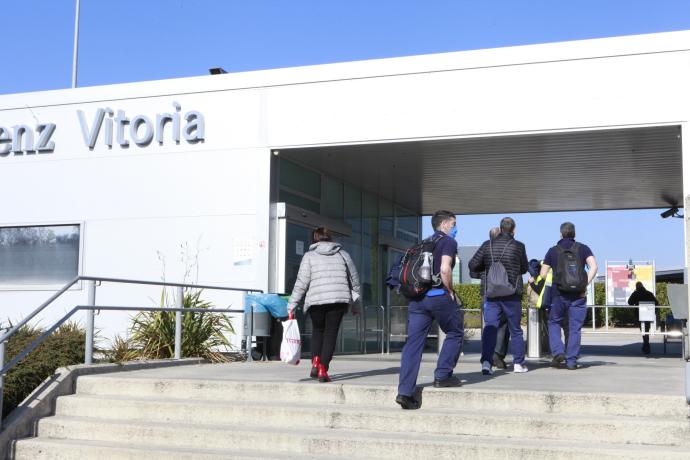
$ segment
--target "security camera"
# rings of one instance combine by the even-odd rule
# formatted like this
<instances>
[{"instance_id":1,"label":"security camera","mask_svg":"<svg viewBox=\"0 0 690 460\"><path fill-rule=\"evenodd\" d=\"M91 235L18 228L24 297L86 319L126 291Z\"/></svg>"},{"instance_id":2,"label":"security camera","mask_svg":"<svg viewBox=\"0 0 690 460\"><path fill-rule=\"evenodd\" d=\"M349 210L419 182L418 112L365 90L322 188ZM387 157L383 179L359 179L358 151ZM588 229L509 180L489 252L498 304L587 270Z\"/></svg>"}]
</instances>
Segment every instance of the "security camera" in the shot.
<instances>
[{"instance_id":1,"label":"security camera","mask_svg":"<svg viewBox=\"0 0 690 460\"><path fill-rule=\"evenodd\" d=\"M660 214L662 218L675 217L682 217L678 214L679 208L674 206Z\"/></svg>"}]
</instances>

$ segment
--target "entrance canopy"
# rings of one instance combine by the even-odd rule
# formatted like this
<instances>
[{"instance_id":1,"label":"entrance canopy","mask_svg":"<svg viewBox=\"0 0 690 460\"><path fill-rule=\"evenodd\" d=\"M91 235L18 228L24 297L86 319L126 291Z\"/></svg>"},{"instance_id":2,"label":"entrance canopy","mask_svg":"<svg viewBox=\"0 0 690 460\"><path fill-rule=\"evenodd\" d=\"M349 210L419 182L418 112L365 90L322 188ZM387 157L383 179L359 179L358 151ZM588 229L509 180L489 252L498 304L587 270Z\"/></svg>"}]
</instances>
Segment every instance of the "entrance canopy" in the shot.
<instances>
[{"instance_id":1,"label":"entrance canopy","mask_svg":"<svg viewBox=\"0 0 690 460\"><path fill-rule=\"evenodd\" d=\"M683 205L681 127L663 126L617 129L603 129L540 134L506 135L363 144L285 149L280 151L281 157L313 168L375 193L420 214L428 215L439 209L448 209L460 214L658 208Z\"/></svg>"}]
</instances>

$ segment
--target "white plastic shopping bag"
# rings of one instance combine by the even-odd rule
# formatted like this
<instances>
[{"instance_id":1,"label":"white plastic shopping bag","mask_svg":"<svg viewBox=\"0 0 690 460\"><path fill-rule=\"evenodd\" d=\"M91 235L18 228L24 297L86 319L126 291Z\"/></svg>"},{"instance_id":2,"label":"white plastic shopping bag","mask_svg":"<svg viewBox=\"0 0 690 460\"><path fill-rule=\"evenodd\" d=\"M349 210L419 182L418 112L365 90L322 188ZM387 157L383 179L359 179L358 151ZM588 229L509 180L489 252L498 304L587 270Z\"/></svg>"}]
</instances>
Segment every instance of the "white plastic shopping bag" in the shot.
<instances>
[{"instance_id":1,"label":"white plastic shopping bag","mask_svg":"<svg viewBox=\"0 0 690 460\"><path fill-rule=\"evenodd\" d=\"M283 335L280 352L281 361L285 363L297 365L300 361L301 349L301 339L297 320L293 319L289 319L282 322L283 330Z\"/></svg>"}]
</instances>

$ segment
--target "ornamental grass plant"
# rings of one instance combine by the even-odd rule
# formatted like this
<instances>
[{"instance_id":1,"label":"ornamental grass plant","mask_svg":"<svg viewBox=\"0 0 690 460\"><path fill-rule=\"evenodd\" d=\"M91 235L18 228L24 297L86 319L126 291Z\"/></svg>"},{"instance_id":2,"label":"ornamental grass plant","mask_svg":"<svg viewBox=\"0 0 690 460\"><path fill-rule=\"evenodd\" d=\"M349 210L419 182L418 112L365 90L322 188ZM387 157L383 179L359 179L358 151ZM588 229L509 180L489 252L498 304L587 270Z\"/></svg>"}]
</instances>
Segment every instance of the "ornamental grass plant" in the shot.
<instances>
[{"instance_id":1,"label":"ornamental grass plant","mask_svg":"<svg viewBox=\"0 0 690 460\"><path fill-rule=\"evenodd\" d=\"M227 362L230 360L222 353L231 351L232 346L227 337L235 332L231 321L225 314L219 313L188 312L183 314L182 325L182 346L181 352L183 357L201 357L213 362ZM130 336L126 348L121 343L118 349L127 351L121 355L129 359L164 359L174 357L175 325L175 312L140 312L133 317L130 329ZM212 303L201 299L202 290L190 290L184 292L183 307L193 309L206 309L213 308ZM161 306L165 307L171 305L164 289L161 295Z\"/></svg>"}]
</instances>

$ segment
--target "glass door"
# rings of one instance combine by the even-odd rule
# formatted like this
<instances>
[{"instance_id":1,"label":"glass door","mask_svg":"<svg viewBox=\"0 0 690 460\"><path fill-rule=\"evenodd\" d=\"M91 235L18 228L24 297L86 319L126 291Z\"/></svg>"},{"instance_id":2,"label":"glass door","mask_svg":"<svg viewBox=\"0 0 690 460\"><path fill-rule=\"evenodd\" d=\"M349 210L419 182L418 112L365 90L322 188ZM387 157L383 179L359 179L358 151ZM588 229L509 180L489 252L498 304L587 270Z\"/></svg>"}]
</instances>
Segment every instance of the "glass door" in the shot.
<instances>
[{"instance_id":1,"label":"glass door","mask_svg":"<svg viewBox=\"0 0 690 460\"><path fill-rule=\"evenodd\" d=\"M407 309L408 301L405 297L385 286L386 298L386 316L388 320L387 329L390 336L390 351L400 351L406 340L407 336ZM390 247L385 247L386 256L384 259L386 262L384 280L392 267L404 253L404 251Z\"/></svg>"}]
</instances>

